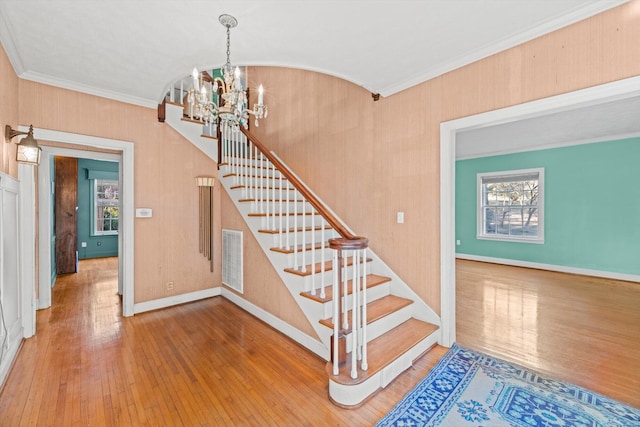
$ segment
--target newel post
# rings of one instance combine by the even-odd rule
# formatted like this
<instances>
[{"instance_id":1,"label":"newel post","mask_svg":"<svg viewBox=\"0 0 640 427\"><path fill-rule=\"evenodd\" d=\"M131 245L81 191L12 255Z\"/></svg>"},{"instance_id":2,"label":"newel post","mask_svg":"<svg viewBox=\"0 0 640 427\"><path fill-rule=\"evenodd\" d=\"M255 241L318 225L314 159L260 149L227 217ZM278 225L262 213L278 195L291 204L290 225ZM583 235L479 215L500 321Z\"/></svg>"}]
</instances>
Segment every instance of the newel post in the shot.
<instances>
[{"instance_id":1,"label":"newel post","mask_svg":"<svg viewBox=\"0 0 640 427\"><path fill-rule=\"evenodd\" d=\"M361 237L355 236L351 239L343 238L337 238L329 239L329 247L335 251L333 259L334 279L333 288L334 314L333 318L334 330L334 334L331 340L331 360L334 366L333 373L337 376L338 367L343 366L346 362L347 357L346 352L347 345L346 336L350 333L358 334L358 330L350 325L345 328L347 312L344 308L346 304L346 296L348 293L346 277L348 272L342 270L346 267L344 261L346 257L345 251L359 251L368 248L368 239ZM352 268L358 268L357 264L352 266ZM353 293L353 297L356 298L357 293ZM361 261L366 263L366 258Z\"/></svg>"}]
</instances>

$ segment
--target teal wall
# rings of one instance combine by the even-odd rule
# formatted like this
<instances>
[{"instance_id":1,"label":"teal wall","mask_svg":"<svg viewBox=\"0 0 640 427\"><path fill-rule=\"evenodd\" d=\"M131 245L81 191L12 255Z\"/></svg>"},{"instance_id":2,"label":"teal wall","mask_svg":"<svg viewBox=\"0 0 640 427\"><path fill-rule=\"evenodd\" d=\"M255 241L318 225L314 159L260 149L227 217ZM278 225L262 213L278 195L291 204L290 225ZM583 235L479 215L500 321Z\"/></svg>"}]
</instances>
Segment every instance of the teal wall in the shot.
<instances>
[{"instance_id":1,"label":"teal wall","mask_svg":"<svg viewBox=\"0 0 640 427\"><path fill-rule=\"evenodd\" d=\"M456 161L456 238L461 241L456 253L507 259L594 270L639 275L640 270L640 138L594 143L560 148ZM544 167L544 216L545 244L480 240L476 238L476 222L477 198L476 173L535 168Z\"/></svg>"},{"instance_id":2,"label":"teal wall","mask_svg":"<svg viewBox=\"0 0 640 427\"><path fill-rule=\"evenodd\" d=\"M91 188L93 184L93 180L87 179L87 171L90 170L110 172L114 173L114 179L117 179L118 169L118 163L103 161L84 159L78 159L78 210L77 214L78 240L78 250L80 259L114 256L118 255L118 235L104 235L92 236L91 210L92 206ZM88 247L82 248L82 242L86 242Z\"/></svg>"}]
</instances>

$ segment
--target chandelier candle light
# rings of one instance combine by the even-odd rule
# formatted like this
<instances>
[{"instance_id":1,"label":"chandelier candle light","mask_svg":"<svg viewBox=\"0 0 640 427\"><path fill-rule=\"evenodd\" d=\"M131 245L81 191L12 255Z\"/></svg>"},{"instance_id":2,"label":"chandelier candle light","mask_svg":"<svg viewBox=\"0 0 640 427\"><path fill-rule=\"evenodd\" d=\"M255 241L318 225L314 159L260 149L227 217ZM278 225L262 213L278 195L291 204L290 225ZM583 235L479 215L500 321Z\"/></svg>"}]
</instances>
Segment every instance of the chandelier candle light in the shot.
<instances>
[{"instance_id":1,"label":"chandelier candle light","mask_svg":"<svg viewBox=\"0 0 640 427\"><path fill-rule=\"evenodd\" d=\"M248 99L241 80L239 67L232 67L230 60L230 29L236 27L239 22L232 16L225 14L219 16L219 21L226 29L227 38L226 63L222 69L223 78L213 78L206 71L200 74L195 67L193 73L193 87L188 91L187 102L189 117L199 119L209 125L216 122L220 119L221 123L237 130L240 124L247 128L250 113L255 117L255 126L259 125L258 120L267 117L268 111L264 101L264 89L261 84L258 90L258 103L254 105L252 110L247 108ZM218 106L213 100L213 92L218 93L221 89L221 99Z\"/></svg>"}]
</instances>

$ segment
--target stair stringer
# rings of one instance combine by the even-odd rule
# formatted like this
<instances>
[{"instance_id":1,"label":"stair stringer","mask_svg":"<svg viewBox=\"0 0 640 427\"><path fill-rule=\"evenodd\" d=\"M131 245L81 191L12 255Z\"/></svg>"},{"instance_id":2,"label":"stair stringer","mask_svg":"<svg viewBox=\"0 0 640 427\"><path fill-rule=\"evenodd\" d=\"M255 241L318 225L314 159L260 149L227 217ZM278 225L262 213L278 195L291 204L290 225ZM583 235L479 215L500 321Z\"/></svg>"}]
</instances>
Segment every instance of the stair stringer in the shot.
<instances>
[{"instance_id":1,"label":"stair stringer","mask_svg":"<svg viewBox=\"0 0 640 427\"><path fill-rule=\"evenodd\" d=\"M230 188L235 185L234 176L223 177L225 170L221 170L219 181L233 202L236 208L247 224L254 237L261 247L292 296L299 305L320 338L323 345L326 349L326 355L320 355L329 361L330 340L332 331L318 322L324 318L324 310L321 304L300 295L301 291L307 290L305 278L287 273L283 270L288 267L288 256L270 250L273 245L273 236L258 232L263 226L262 217L248 216L252 212L250 203L244 203L240 202L242 190ZM367 254L371 260L367 265L367 272L392 278L389 285L389 294L400 296L412 300L411 311L411 316L415 318L435 325L440 326L440 318L436 313L369 248ZM437 341L440 341L440 330L437 334Z\"/></svg>"},{"instance_id":2,"label":"stair stringer","mask_svg":"<svg viewBox=\"0 0 640 427\"><path fill-rule=\"evenodd\" d=\"M218 162L218 149L216 141L218 140L202 136L203 126L199 124L182 120L183 114L183 106L170 103L166 103L165 115L166 113L165 121L186 139L199 149L205 154L216 162Z\"/></svg>"}]
</instances>

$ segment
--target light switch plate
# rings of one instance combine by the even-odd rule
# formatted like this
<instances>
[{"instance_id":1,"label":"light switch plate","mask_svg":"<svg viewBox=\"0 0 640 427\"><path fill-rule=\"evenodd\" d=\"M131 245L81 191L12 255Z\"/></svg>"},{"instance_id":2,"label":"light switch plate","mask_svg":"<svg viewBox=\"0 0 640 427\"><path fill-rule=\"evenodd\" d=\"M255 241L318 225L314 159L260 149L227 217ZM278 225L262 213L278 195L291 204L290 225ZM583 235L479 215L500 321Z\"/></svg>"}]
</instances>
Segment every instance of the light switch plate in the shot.
<instances>
[{"instance_id":1,"label":"light switch plate","mask_svg":"<svg viewBox=\"0 0 640 427\"><path fill-rule=\"evenodd\" d=\"M136 208L136 217L139 218L151 218L152 216L152 209L150 208Z\"/></svg>"}]
</instances>

